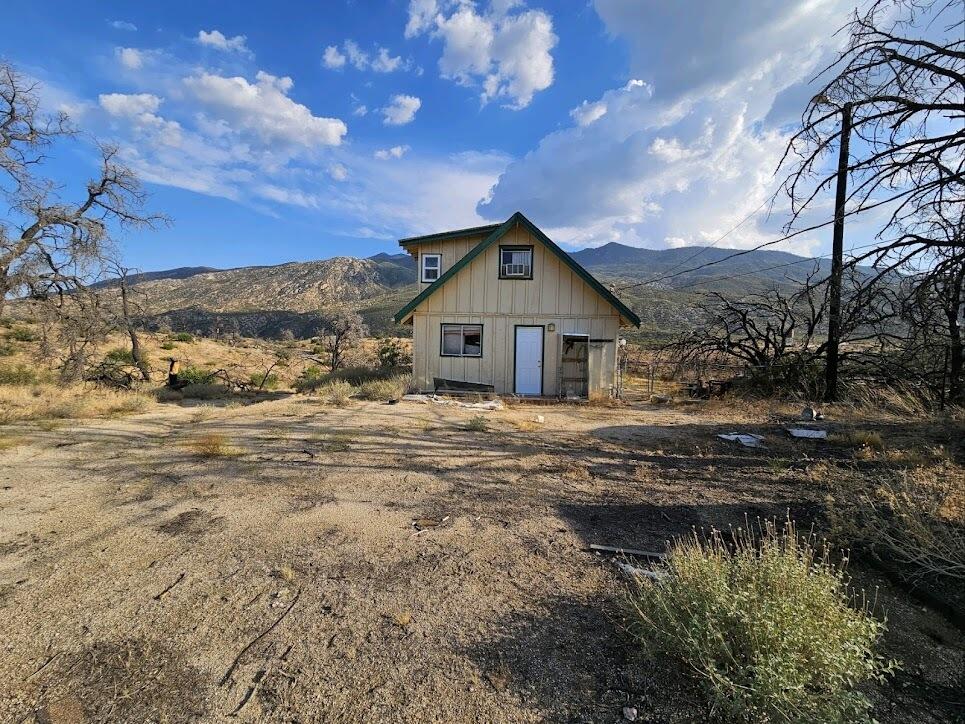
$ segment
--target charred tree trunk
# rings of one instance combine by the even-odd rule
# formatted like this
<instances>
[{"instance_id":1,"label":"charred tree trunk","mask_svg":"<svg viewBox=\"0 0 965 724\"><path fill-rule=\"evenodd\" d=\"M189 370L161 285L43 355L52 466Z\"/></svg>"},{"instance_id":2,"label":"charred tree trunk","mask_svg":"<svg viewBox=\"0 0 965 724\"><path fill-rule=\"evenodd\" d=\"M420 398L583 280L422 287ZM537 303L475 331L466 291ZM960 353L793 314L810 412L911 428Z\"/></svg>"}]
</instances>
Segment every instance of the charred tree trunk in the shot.
<instances>
[{"instance_id":1,"label":"charred tree trunk","mask_svg":"<svg viewBox=\"0 0 965 724\"><path fill-rule=\"evenodd\" d=\"M961 265L956 275L950 280L949 293L945 311L947 316L950 346L949 355L950 375L949 398L954 403L965 403L965 368L965 352L962 339L961 320L963 309L963 282L965 282L965 265Z\"/></svg>"}]
</instances>

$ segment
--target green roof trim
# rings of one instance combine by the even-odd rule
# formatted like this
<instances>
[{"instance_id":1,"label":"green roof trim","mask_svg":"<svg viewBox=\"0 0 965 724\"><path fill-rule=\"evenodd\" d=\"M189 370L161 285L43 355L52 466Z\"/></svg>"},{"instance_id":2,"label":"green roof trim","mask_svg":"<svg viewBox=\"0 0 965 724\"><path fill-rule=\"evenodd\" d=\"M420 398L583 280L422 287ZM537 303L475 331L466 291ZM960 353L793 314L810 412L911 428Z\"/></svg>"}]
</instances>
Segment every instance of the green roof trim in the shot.
<instances>
[{"instance_id":1,"label":"green roof trim","mask_svg":"<svg viewBox=\"0 0 965 724\"><path fill-rule=\"evenodd\" d=\"M419 236L404 238L399 240L399 245L404 247L410 244L444 240L458 237L482 234L488 234L498 227L500 224L491 224L483 226L473 227Z\"/></svg>"},{"instance_id":2,"label":"green roof trim","mask_svg":"<svg viewBox=\"0 0 965 724\"><path fill-rule=\"evenodd\" d=\"M482 253L500 239L518 223L525 228L548 248L585 282L599 294L625 318L638 328L641 322L637 315L609 290L522 214L517 211L505 222L494 228L490 234L472 249L433 283L425 289L393 316L394 322L399 323L424 301ZM466 231L445 233L454 236L466 235ZM421 239L436 238L446 235L436 235L432 237L417 237ZM478 230L484 230L491 227L477 227Z\"/></svg>"}]
</instances>

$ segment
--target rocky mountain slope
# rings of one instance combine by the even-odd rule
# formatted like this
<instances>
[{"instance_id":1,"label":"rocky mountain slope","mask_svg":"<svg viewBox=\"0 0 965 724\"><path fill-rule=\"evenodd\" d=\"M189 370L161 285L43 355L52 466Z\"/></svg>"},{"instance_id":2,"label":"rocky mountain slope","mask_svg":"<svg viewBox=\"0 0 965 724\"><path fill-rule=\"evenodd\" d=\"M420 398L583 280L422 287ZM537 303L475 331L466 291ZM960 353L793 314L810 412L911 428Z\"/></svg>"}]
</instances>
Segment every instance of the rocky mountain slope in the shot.
<instances>
[{"instance_id":1,"label":"rocky mountain slope","mask_svg":"<svg viewBox=\"0 0 965 724\"><path fill-rule=\"evenodd\" d=\"M144 308L157 324L207 334L234 332L251 336L278 336L287 330L298 337L316 334L321 310L347 301L360 311L375 334L392 331L391 315L416 293L414 260L406 254L380 254L367 258L337 257L325 260L219 270L202 267L189 267L141 274L133 278ZM655 338L696 322L694 303L701 291L746 292L776 285L789 287L799 283L816 265L826 271L827 260L808 259L783 252L761 250L727 260L734 250L703 247L661 250L641 249L613 243L573 253L573 257L607 284L613 285L644 321L644 334ZM685 271L708 262L720 262L701 270Z\"/></svg>"}]
</instances>

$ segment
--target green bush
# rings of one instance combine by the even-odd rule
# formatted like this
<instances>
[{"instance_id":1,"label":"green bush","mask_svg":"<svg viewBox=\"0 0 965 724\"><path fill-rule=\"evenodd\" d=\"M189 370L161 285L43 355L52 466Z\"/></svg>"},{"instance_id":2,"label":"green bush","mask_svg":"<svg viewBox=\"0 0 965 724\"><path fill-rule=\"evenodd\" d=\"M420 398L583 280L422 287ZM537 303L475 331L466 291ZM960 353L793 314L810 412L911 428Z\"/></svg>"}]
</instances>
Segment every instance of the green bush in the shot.
<instances>
[{"instance_id":1,"label":"green bush","mask_svg":"<svg viewBox=\"0 0 965 724\"><path fill-rule=\"evenodd\" d=\"M316 366L308 366L302 373L293 383L293 387L299 392L307 392L315 390L324 384L327 379L327 376L322 369Z\"/></svg>"},{"instance_id":2,"label":"green bush","mask_svg":"<svg viewBox=\"0 0 965 724\"><path fill-rule=\"evenodd\" d=\"M15 327L11 332L9 336L14 340L22 342L31 342L37 340L37 336L31 329L24 327Z\"/></svg>"},{"instance_id":3,"label":"green bush","mask_svg":"<svg viewBox=\"0 0 965 724\"><path fill-rule=\"evenodd\" d=\"M869 680L881 681L894 667L872 651L885 626L871 615L863 601L856 608L844 570L816 552L810 539L800 539L790 521L780 531L772 522L756 533L738 530L730 547L719 532L677 540L661 569L659 580L642 579L631 597L636 616L636 635L649 654L669 656L691 673L707 694L715 712L729 720L749 722L839 722L865 718L870 703L855 687Z\"/></svg>"},{"instance_id":4,"label":"green bush","mask_svg":"<svg viewBox=\"0 0 965 724\"><path fill-rule=\"evenodd\" d=\"M390 338L379 339L377 350L377 355L380 367L393 369L405 366L410 366L412 362L412 358L406 346L401 340Z\"/></svg>"},{"instance_id":5,"label":"green bush","mask_svg":"<svg viewBox=\"0 0 965 724\"><path fill-rule=\"evenodd\" d=\"M12 344L5 342L0 342L0 357L9 356L14 355L16 351L14 346Z\"/></svg>"},{"instance_id":6,"label":"green bush","mask_svg":"<svg viewBox=\"0 0 965 724\"><path fill-rule=\"evenodd\" d=\"M485 432L488 428L488 422L486 418L480 415L476 415L469 419L465 426L466 431L479 432Z\"/></svg>"},{"instance_id":7,"label":"green bush","mask_svg":"<svg viewBox=\"0 0 965 724\"><path fill-rule=\"evenodd\" d=\"M214 377L214 371L191 365L185 367L178 372L178 378L180 382L191 385L192 384L204 385L210 383Z\"/></svg>"},{"instance_id":8,"label":"green bush","mask_svg":"<svg viewBox=\"0 0 965 724\"><path fill-rule=\"evenodd\" d=\"M130 350L122 347L110 349L105 355L105 361L126 364L134 364L133 356Z\"/></svg>"},{"instance_id":9,"label":"green bush","mask_svg":"<svg viewBox=\"0 0 965 724\"><path fill-rule=\"evenodd\" d=\"M33 370L22 365L15 368L0 368L0 385L25 385L37 382L37 376Z\"/></svg>"},{"instance_id":10,"label":"green bush","mask_svg":"<svg viewBox=\"0 0 965 724\"><path fill-rule=\"evenodd\" d=\"M266 376L262 373L252 373L250 376L249 381L252 387L260 389L274 390L278 388L280 384L280 379L278 375L274 373L270 373Z\"/></svg>"},{"instance_id":11,"label":"green bush","mask_svg":"<svg viewBox=\"0 0 965 724\"><path fill-rule=\"evenodd\" d=\"M160 348L164 350L172 350L176 348L176 345L172 342L170 341L166 341L160 345Z\"/></svg>"},{"instance_id":12,"label":"green bush","mask_svg":"<svg viewBox=\"0 0 965 724\"><path fill-rule=\"evenodd\" d=\"M170 340L176 342L190 343L194 341L194 337L189 333L182 332L170 335Z\"/></svg>"},{"instance_id":13,"label":"green bush","mask_svg":"<svg viewBox=\"0 0 965 724\"><path fill-rule=\"evenodd\" d=\"M411 380L411 376L407 375L398 375L391 378L383 380L372 380L365 382L360 386L358 395L361 399L383 401L400 399L408 390Z\"/></svg>"}]
</instances>

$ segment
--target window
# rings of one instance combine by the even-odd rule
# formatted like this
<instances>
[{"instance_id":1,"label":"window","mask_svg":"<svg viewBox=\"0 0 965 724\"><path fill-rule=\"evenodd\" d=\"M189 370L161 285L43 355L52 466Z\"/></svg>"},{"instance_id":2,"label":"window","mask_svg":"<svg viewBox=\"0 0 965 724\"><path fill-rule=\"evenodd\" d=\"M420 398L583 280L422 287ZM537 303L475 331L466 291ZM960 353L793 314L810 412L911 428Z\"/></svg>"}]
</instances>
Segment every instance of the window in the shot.
<instances>
[{"instance_id":1,"label":"window","mask_svg":"<svg viewBox=\"0 0 965 724\"><path fill-rule=\"evenodd\" d=\"M500 258L499 279L532 279L532 264L533 246L523 247L500 246Z\"/></svg>"},{"instance_id":2,"label":"window","mask_svg":"<svg viewBox=\"0 0 965 724\"><path fill-rule=\"evenodd\" d=\"M439 278L441 270L441 254L423 254L421 257L421 282L428 283L434 282Z\"/></svg>"},{"instance_id":3,"label":"window","mask_svg":"<svg viewBox=\"0 0 965 724\"><path fill-rule=\"evenodd\" d=\"M441 356L482 357L482 326L467 324L442 324L442 343Z\"/></svg>"}]
</instances>

